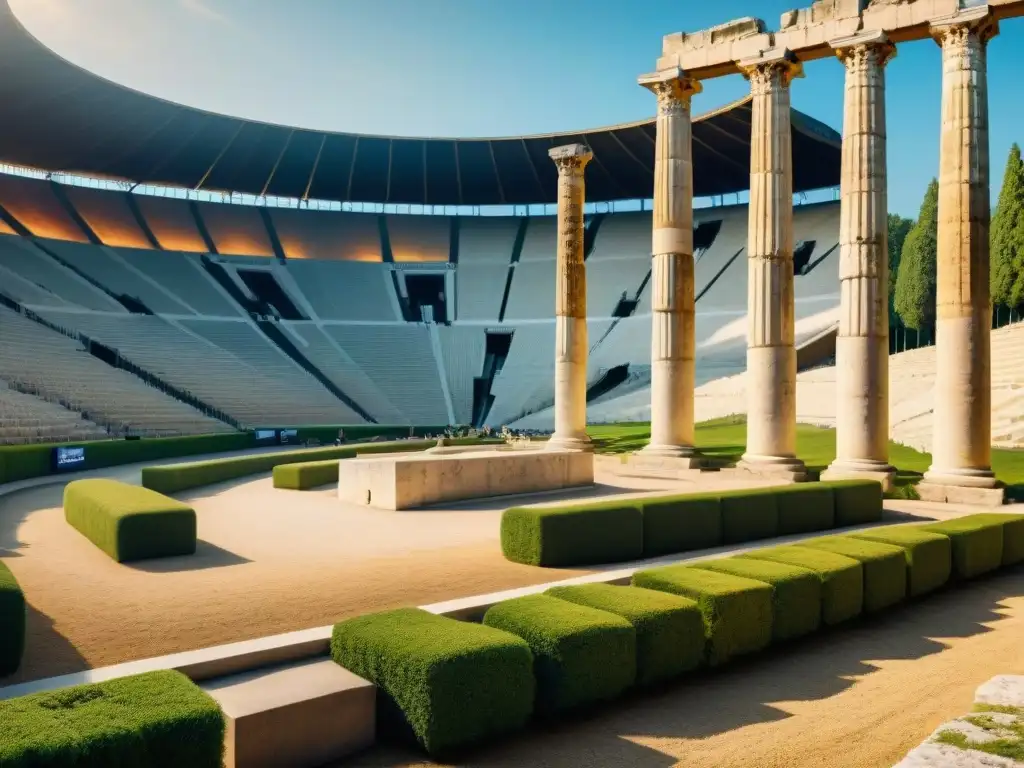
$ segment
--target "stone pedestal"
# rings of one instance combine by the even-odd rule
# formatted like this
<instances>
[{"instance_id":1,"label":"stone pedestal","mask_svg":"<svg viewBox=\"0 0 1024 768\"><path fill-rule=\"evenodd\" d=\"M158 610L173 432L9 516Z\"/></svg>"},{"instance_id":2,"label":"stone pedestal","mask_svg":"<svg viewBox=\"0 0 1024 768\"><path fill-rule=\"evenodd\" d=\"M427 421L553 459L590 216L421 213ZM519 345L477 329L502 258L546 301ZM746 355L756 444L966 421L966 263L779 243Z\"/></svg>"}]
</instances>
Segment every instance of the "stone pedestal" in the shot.
<instances>
[{"instance_id":1,"label":"stone pedestal","mask_svg":"<svg viewBox=\"0 0 1024 768\"><path fill-rule=\"evenodd\" d=\"M693 230L693 202L691 96L701 90L699 82L687 77L681 70L675 69L640 77L639 83L657 95L658 107L655 162L652 255L651 438L642 452L645 456L676 459L690 466L700 465L694 449L694 400L695 360Z\"/></svg>"},{"instance_id":2,"label":"stone pedestal","mask_svg":"<svg viewBox=\"0 0 1024 768\"><path fill-rule=\"evenodd\" d=\"M892 489L895 470L888 462L888 346L888 253L885 90L885 64L896 52L882 32L872 32L830 42L846 69L841 189L840 268L841 299L839 328L836 343L837 396L836 411L837 458L822 475L822 479L868 478L878 480L887 491Z\"/></svg>"},{"instance_id":3,"label":"stone pedestal","mask_svg":"<svg viewBox=\"0 0 1024 768\"><path fill-rule=\"evenodd\" d=\"M548 153L558 168L558 234L556 276L556 335L554 404L555 416L554 432L547 445L548 450L591 450L591 444L586 432L586 399L588 340L586 318L586 283L584 257L584 228L583 211L585 198L584 171L593 154L585 145L574 144L554 148Z\"/></svg>"},{"instance_id":4,"label":"stone pedestal","mask_svg":"<svg viewBox=\"0 0 1024 768\"><path fill-rule=\"evenodd\" d=\"M739 62L739 67L750 82L752 96L751 177L749 211L748 276L748 309L749 317L746 385L748 394L747 445L740 466L757 474L782 475L802 479L805 467L795 456L796 414L796 353L794 343L793 197L790 102L790 81L803 73L801 66L788 50L772 50L758 58Z\"/></svg>"},{"instance_id":5,"label":"stone pedestal","mask_svg":"<svg viewBox=\"0 0 1024 768\"><path fill-rule=\"evenodd\" d=\"M934 460L918 490L922 497L949 498L957 487L995 490L987 496L1001 496L1002 491L991 469L991 377L989 255L990 209L986 43L998 30L986 6L979 6L932 25L932 33L942 49L943 74L938 215L936 337L937 362L932 455Z\"/></svg>"}]
</instances>

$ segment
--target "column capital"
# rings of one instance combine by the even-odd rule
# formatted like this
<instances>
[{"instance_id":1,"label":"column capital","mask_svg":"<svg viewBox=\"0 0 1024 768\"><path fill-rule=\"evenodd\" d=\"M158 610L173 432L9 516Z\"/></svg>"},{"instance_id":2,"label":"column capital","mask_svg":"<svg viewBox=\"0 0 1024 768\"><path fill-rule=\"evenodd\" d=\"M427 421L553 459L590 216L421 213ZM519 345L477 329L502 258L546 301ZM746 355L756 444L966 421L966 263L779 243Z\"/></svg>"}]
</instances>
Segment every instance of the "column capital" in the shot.
<instances>
[{"instance_id":1,"label":"column capital","mask_svg":"<svg viewBox=\"0 0 1024 768\"><path fill-rule=\"evenodd\" d=\"M681 113L688 105L692 96L702 91L702 85L700 81L687 75L680 67L674 67L643 75L638 78L638 84L654 93L657 98L659 115L672 115Z\"/></svg>"},{"instance_id":2,"label":"column capital","mask_svg":"<svg viewBox=\"0 0 1024 768\"><path fill-rule=\"evenodd\" d=\"M799 77L803 77L803 65L791 50L784 48L775 48L763 52L758 56L745 59L736 62L736 66L746 79L750 81L754 92L767 92L776 87L788 87L792 80Z\"/></svg>"},{"instance_id":3,"label":"column capital","mask_svg":"<svg viewBox=\"0 0 1024 768\"><path fill-rule=\"evenodd\" d=\"M560 175L581 173L592 158L593 154L589 147L583 144L569 144L549 149L549 157L554 161Z\"/></svg>"},{"instance_id":4,"label":"column capital","mask_svg":"<svg viewBox=\"0 0 1024 768\"><path fill-rule=\"evenodd\" d=\"M973 8L963 10L951 15L932 20L929 24L929 31L934 40L942 47L951 46L964 46L973 34L980 44L984 45L999 32L998 20L992 14L988 5L981 5Z\"/></svg>"},{"instance_id":5,"label":"column capital","mask_svg":"<svg viewBox=\"0 0 1024 768\"><path fill-rule=\"evenodd\" d=\"M873 30L827 41L829 46L833 48L838 59L850 70L856 70L862 68L870 61L879 66L885 66L889 60L897 55L896 46L890 42L884 31L880 30Z\"/></svg>"}]
</instances>

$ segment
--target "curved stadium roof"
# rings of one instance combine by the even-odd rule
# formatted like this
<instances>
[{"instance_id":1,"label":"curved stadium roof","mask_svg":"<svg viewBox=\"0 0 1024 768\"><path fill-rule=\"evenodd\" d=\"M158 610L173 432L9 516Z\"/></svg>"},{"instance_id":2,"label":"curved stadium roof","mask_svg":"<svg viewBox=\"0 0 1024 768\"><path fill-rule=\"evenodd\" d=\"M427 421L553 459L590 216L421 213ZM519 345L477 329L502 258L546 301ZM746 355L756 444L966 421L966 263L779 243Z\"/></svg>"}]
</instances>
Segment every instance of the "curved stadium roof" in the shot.
<instances>
[{"instance_id":1,"label":"curved stadium roof","mask_svg":"<svg viewBox=\"0 0 1024 768\"><path fill-rule=\"evenodd\" d=\"M558 175L546 152L553 146L575 142L588 144L595 155L587 170L587 201L606 201L647 198L652 195L655 128L654 119L578 132L489 139L415 138L362 135L296 128L217 114L173 103L121 86L70 63L38 41L16 18L7 0L0 0L0 101L5 107L0 125L0 162L56 171L195 189L321 200L436 205L502 205L555 202ZM749 189L751 101L747 98L695 119L693 129L695 196L702 197L733 193ZM794 192L838 185L840 175L840 135L819 121L793 110Z\"/></svg>"}]
</instances>

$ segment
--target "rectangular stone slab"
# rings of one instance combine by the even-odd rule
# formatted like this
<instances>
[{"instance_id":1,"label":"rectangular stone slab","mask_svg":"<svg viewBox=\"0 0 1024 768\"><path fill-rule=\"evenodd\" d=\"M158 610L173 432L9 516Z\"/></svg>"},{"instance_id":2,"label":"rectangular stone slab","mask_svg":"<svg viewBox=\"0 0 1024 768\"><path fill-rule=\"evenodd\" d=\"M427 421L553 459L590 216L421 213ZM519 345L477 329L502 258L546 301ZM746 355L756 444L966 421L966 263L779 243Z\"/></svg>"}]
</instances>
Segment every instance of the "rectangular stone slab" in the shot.
<instances>
[{"instance_id":1,"label":"rectangular stone slab","mask_svg":"<svg viewBox=\"0 0 1024 768\"><path fill-rule=\"evenodd\" d=\"M225 768L313 768L345 757L373 745L375 738L375 686L329 660L317 659L284 666L256 670L203 683L201 687L219 703L225 715Z\"/></svg>"},{"instance_id":2,"label":"rectangular stone slab","mask_svg":"<svg viewBox=\"0 0 1024 768\"><path fill-rule=\"evenodd\" d=\"M532 450L528 451L487 451L453 454L429 452L350 459L339 463L338 498L345 502L389 510L404 510L445 502L549 491L590 485L594 483L593 455L586 452Z\"/></svg>"}]
</instances>

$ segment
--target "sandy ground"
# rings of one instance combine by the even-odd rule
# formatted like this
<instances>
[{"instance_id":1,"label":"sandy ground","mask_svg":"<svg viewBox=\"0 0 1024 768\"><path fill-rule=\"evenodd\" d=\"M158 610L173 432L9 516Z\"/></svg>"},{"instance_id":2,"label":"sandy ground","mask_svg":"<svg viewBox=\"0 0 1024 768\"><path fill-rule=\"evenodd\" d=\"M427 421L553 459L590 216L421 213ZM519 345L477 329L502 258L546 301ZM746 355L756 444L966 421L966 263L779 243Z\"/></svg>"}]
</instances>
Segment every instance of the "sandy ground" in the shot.
<instances>
[{"instance_id":1,"label":"sandy ground","mask_svg":"<svg viewBox=\"0 0 1024 768\"><path fill-rule=\"evenodd\" d=\"M331 489L301 493L273 489L269 475L255 480L223 484L179 495L197 509L199 542L196 556L118 565L65 523L61 506L63 483L19 491L0 498L0 556L18 578L29 604L27 650L19 673L0 681L5 685L89 668L330 624L346 616L404 605L423 604L566 578L580 571L543 569L509 563L501 556L499 542L500 514L511 502L504 500L441 510L389 512L341 504ZM587 492L592 496L678 488L674 481L622 479ZM130 482L138 482L138 468L113 470L108 475ZM531 497L534 502L550 501L558 495Z\"/></svg>"},{"instance_id":2,"label":"sandy ground","mask_svg":"<svg viewBox=\"0 0 1024 768\"><path fill-rule=\"evenodd\" d=\"M970 711L976 687L997 674L1024 672L1024 570L1018 570L928 598L871 621L833 630L778 652L763 655L661 691L637 695L588 717L547 729L537 729L474 755L458 765L503 768L635 767L640 768L889 768L941 724ZM415 755L380 748L343 765L390 768L427 764Z\"/></svg>"}]
</instances>

